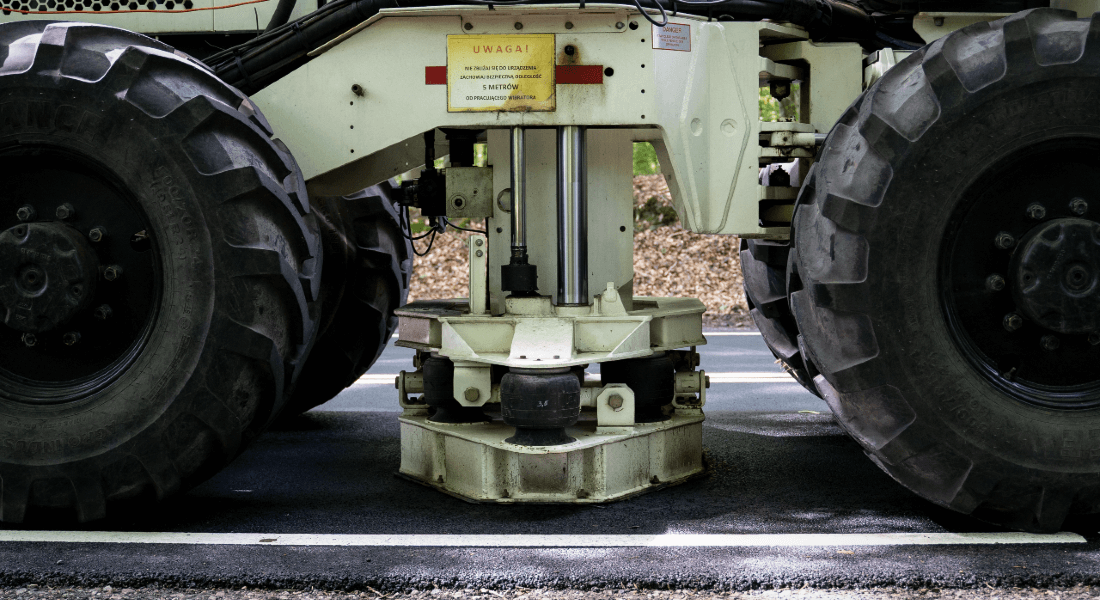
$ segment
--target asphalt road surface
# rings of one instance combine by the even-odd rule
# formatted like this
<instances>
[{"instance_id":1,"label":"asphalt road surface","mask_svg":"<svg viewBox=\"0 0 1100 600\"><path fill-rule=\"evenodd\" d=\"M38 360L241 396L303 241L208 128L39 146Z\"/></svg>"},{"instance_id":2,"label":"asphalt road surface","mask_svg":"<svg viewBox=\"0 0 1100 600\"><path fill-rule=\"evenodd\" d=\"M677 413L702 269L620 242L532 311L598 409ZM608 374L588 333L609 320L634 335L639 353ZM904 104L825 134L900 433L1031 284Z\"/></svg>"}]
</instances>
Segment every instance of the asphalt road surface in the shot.
<instances>
[{"instance_id":1,"label":"asphalt road surface","mask_svg":"<svg viewBox=\"0 0 1100 600\"><path fill-rule=\"evenodd\" d=\"M394 476L399 458L398 414L392 380L379 376L411 369L411 351L391 346L365 379L328 404L271 430L228 469L185 495L147 512L128 512L75 531L35 531L25 526L0 528L0 587L32 582L87 586L104 585L252 586L397 591L445 586L499 589L514 587L629 587L752 589L779 587L968 587L1097 584L1100 540L1097 519L1074 520L1059 536L1033 537L1012 534L938 508L914 496L877 469L834 422L824 403L781 375L758 334L722 332L700 349L707 373L722 374L709 391L703 435L709 473L687 483L606 506L503 506L470 504Z\"/></svg>"}]
</instances>

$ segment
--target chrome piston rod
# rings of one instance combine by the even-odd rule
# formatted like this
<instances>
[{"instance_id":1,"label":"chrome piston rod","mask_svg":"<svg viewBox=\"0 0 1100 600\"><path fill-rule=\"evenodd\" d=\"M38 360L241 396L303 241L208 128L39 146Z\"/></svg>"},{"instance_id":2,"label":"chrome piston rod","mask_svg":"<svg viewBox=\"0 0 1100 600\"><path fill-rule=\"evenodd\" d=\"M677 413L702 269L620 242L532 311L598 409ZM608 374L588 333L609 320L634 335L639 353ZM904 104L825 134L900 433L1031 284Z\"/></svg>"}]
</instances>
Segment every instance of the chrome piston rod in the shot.
<instances>
[{"instance_id":1,"label":"chrome piston rod","mask_svg":"<svg viewBox=\"0 0 1100 600\"><path fill-rule=\"evenodd\" d=\"M586 128L575 126L557 127L557 215L558 237L557 284L557 304L562 305L585 305L589 304L588 291L588 254L586 162Z\"/></svg>"},{"instance_id":2,"label":"chrome piston rod","mask_svg":"<svg viewBox=\"0 0 1100 600\"><path fill-rule=\"evenodd\" d=\"M512 255L526 260L527 253L526 208L525 144L525 130L519 127L511 128L511 153L511 247Z\"/></svg>"}]
</instances>

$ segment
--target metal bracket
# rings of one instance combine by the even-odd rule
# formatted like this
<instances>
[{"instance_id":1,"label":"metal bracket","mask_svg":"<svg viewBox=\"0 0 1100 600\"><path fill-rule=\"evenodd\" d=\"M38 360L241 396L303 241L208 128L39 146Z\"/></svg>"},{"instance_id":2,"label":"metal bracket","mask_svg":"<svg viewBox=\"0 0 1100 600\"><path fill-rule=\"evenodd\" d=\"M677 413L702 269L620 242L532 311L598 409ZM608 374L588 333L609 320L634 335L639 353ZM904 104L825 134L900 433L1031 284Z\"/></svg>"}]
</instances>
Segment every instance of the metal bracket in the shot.
<instances>
[{"instance_id":1,"label":"metal bracket","mask_svg":"<svg viewBox=\"0 0 1100 600\"><path fill-rule=\"evenodd\" d=\"M702 414L702 408L706 402L706 391L710 386L710 380L703 370L676 372L674 386L675 394L673 405L677 414L691 415Z\"/></svg>"},{"instance_id":2,"label":"metal bracket","mask_svg":"<svg viewBox=\"0 0 1100 600\"><path fill-rule=\"evenodd\" d=\"M417 398L410 398L409 394L422 394L424 390L422 371L418 370L414 372L401 371L395 379L395 386L398 390L399 404L404 410L403 415L410 416L427 416L429 407Z\"/></svg>"},{"instance_id":3,"label":"metal bracket","mask_svg":"<svg viewBox=\"0 0 1100 600\"><path fill-rule=\"evenodd\" d=\"M455 361L453 390L454 396L462 406L482 406L488 402L492 396L491 369L489 365L481 363L464 361Z\"/></svg>"},{"instance_id":4,"label":"metal bracket","mask_svg":"<svg viewBox=\"0 0 1100 600\"><path fill-rule=\"evenodd\" d=\"M635 400L633 391L625 384L609 384L601 390L596 399L597 433L628 433L633 430L635 422Z\"/></svg>"},{"instance_id":5,"label":"metal bracket","mask_svg":"<svg viewBox=\"0 0 1100 600\"><path fill-rule=\"evenodd\" d=\"M489 167L450 167L445 170L447 200L446 205L446 217L451 218L487 218L493 216L494 195L493 190L493 169Z\"/></svg>"}]
</instances>

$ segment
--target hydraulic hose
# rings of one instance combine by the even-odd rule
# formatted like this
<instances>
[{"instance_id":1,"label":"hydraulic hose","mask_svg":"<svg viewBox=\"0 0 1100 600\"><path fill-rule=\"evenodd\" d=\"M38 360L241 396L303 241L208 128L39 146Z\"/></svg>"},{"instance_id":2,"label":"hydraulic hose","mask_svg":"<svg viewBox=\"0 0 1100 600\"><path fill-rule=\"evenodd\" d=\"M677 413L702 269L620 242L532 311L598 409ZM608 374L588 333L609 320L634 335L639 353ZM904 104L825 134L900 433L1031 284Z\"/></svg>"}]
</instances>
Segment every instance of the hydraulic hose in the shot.
<instances>
[{"instance_id":1,"label":"hydraulic hose","mask_svg":"<svg viewBox=\"0 0 1100 600\"><path fill-rule=\"evenodd\" d=\"M279 0L267 26L264 32L270 31L279 26L286 24L296 5L296 0Z\"/></svg>"}]
</instances>

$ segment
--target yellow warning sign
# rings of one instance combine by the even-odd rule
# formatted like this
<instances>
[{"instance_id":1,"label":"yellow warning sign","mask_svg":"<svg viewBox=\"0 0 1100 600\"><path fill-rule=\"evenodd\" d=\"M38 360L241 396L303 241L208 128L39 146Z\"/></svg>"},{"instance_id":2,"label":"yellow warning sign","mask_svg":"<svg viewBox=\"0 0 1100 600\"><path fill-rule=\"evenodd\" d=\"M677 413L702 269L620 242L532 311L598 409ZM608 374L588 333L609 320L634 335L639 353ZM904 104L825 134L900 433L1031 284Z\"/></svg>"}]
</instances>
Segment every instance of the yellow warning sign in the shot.
<instances>
[{"instance_id":1,"label":"yellow warning sign","mask_svg":"<svg viewBox=\"0 0 1100 600\"><path fill-rule=\"evenodd\" d=\"M554 64L555 38L554 34L514 35L449 35L447 68L448 112L523 111L555 111L555 68Z\"/></svg>"}]
</instances>

